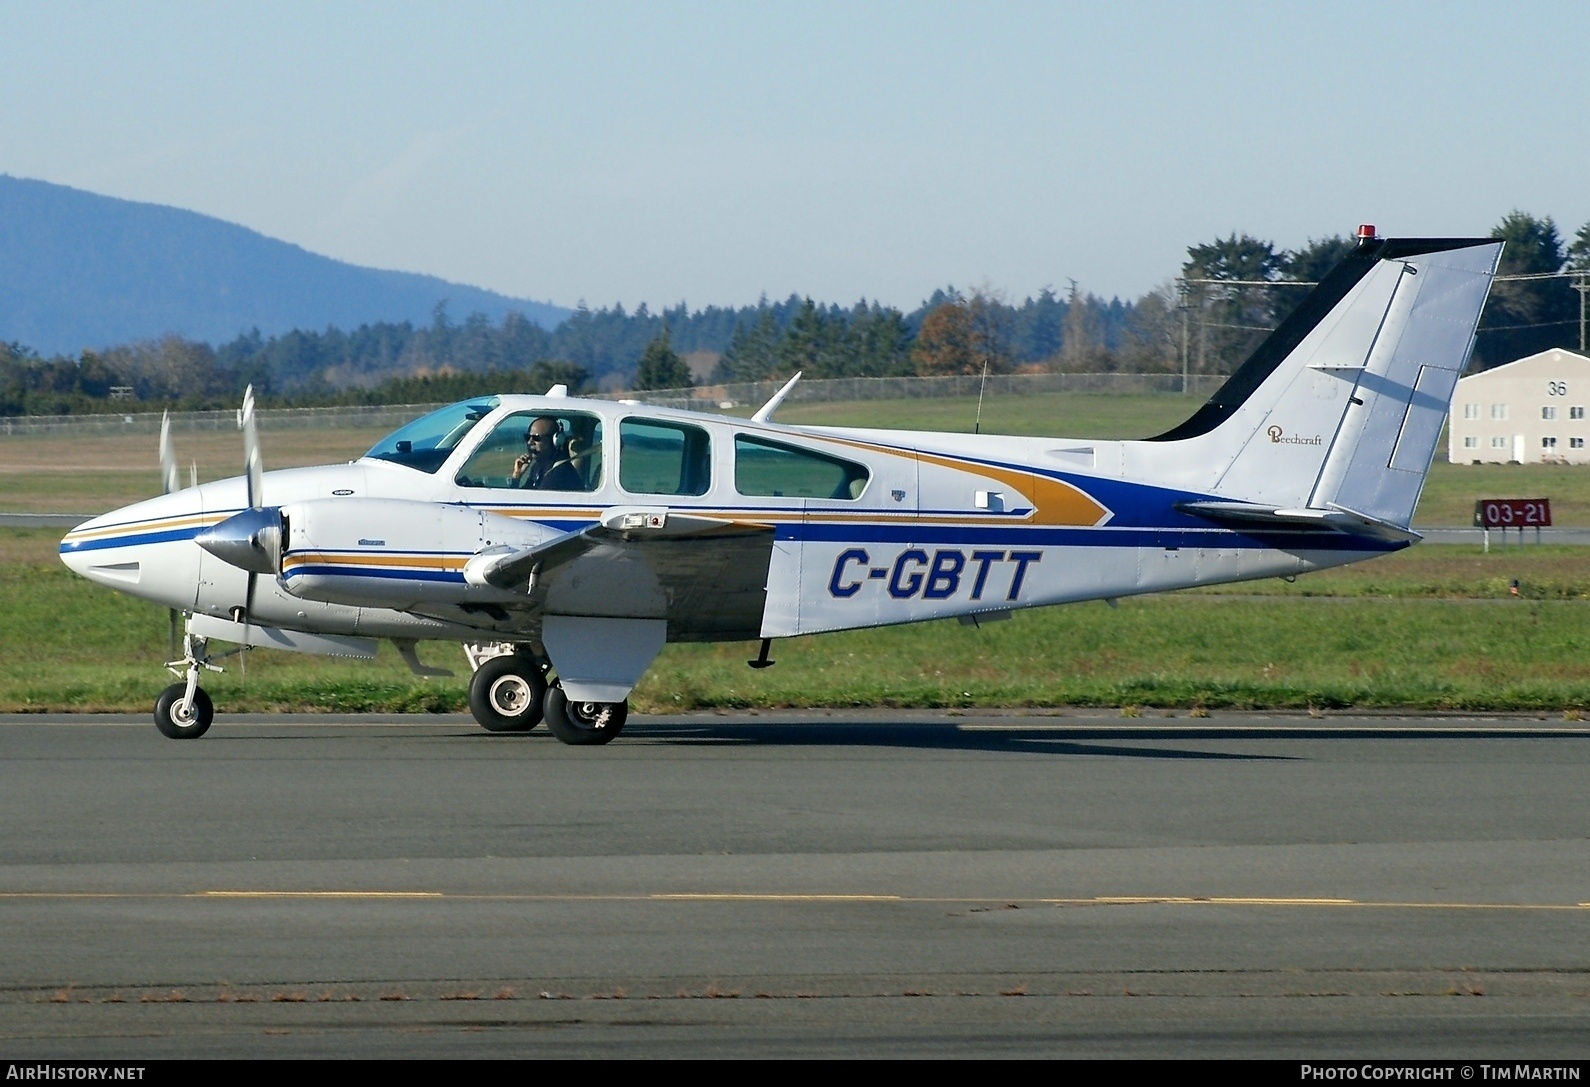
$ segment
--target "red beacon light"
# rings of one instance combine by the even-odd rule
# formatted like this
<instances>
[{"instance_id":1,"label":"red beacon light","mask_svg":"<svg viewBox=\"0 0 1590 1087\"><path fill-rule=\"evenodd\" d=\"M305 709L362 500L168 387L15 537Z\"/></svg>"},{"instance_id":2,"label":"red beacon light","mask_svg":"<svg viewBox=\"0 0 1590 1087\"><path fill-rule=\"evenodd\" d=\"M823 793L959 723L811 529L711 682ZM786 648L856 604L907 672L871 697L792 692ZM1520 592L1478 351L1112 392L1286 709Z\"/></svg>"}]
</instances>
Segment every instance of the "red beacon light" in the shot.
<instances>
[{"instance_id":1,"label":"red beacon light","mask_svg":"<svg viewBox=\"0 0 1590 1087\"><path fill-rule=\"evenodd\" d=\"M1361 243L1376 240L1377 235L1375 226L1372 224L1362 224L1358 226L1356 233L1357 240Z\"/></svg>"}]
</instances>

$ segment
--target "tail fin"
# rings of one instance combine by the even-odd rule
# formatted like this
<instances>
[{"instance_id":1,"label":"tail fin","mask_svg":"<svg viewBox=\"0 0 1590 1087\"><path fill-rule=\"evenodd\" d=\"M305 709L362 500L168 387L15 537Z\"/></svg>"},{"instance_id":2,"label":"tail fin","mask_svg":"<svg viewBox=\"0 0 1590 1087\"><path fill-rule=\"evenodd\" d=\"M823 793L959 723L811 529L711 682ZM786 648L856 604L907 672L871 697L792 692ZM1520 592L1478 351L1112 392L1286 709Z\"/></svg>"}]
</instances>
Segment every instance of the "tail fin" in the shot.
<instances>
[{"instance_id":1,"label":"tail fin","mask_svg":"<svg viewBox=\"0 0 1590 1087\"><path fill-rule=\"evenodd\" d=\"M1261 508L1331 514L1330 520L1394 530L1410 524L1457 379L1467 364L1480 314L1500 255L1501 243L1488 239L1365 239L1294 311L1197 413L1177 428L1136 445L1152 474L1212 493L1251 513ZM1215 504L1200 503L1205 516Z\"/></svg>"}]
</instances>

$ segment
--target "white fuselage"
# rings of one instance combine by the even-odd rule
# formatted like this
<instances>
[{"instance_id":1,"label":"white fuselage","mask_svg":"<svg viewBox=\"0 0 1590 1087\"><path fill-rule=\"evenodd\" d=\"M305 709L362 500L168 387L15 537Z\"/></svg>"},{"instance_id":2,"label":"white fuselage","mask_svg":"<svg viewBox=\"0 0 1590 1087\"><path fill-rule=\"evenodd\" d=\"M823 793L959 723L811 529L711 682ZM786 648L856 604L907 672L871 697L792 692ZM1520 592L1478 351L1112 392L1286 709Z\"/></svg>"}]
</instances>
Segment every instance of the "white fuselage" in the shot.
<instances>
[{"instance_id":1,"label":"white fuselage","mask_svg":"<svg viewBox=\"0 0 1590 1087\"><path fill-rule=\"evenodd\" d=\"M614 564L541 605L548 614L648 615L667 619L669 639L774 637L984 613L1304 572L1366 558L1404 545L1343 535L1227 528L1175 509L1177 503L1221 496L1174 445L790 426L601 401L504 395L431 470L369 457L347 464L266 473L262 504L281 508L291 526L278 576L253 575L199 548L193 537L247 508L242 476L182 490L96 517L62 540L62 561L88 579L171 608L224 619L246 608L248 622L288 630L398 639L506 640L538 628L541 617L514 610L515 593L471 582L464 571L471 558L490 548L531 547L592 524L614 509L672 511L771 528L765 575L759 569L734 604L744 615L715 620L709 584L695 606ZM588 491L537 491L471 477L465 470L504 427L535 412L570 412L600 423L601 448L585 451ZM747 459L769 449L807 451L860 469L844 494L777 494L767 483L748 482ZM642 446L624 437L654 422L705 437L700 473L686 485L647 476Z\"/></svg>"}]
</instances>

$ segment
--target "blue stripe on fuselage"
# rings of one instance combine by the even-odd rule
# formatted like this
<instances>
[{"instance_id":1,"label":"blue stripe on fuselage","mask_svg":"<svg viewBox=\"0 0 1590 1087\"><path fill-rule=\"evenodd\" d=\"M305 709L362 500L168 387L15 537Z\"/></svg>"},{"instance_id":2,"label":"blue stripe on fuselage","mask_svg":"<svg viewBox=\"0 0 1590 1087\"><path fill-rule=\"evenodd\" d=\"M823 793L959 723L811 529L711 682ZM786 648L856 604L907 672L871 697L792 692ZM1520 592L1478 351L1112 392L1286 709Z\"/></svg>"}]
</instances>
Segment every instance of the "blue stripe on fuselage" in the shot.
<instances>
[{"instance_id":1,"label":"blue stripe on fuselage","mask_svg":"<svg viewBox=\"0 0 1590 1087\"><path fill-rule=\"evenodd\" d=\"M777 528L778 539L832 542L969 545L1240 549L1315 550L1389 552L1409 546L1403 542L1384 541L1333 531L1308 532L1287 530L1242 532L1219 528L1094 528L940 525L924 522L915 524L784 524Z\"/></svg>"},{"instance_id":2,"label":"blue stripe on fuselage","mask_svg":"<svg viewBox=\"0 0 1590 1087\"><path fill-rule=\"evenodd\" d=\"M208 525L189 528L155 532L135 532L124 535L81 541L63 540L59 547L59 553L63 554L110 549L141 545L191 540Z\"/></svg>"},{"instance_id":3,"label":"blue stripe on fuselage","mask_svg":"<svg viewBox=\"0 0 1590 1087\"><path fill-rule=\"evenodd\" d=\"M336 565L298 566L281 576L285 582L296 577L309 575L339 577L353 577L416 581L463 583L464 577L461 571L412 570L366 567L352 567Z\"/></svg>"}]
</instances>

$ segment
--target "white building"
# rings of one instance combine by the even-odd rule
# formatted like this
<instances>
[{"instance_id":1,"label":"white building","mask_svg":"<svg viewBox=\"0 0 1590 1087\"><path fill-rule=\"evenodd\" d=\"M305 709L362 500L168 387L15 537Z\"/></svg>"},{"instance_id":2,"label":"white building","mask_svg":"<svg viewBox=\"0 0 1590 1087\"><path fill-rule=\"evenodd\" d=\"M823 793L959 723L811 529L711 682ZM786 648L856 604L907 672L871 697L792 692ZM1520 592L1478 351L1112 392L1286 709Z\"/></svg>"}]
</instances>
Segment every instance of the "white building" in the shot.
<instances>
[{"instance_id":1,"label":"white building","mask_svg":"<svg viewBox=\"0 0 1590 1087\"><path fill-rule=\"evenodd\" d=\"M1458 380L1451 405L1449 429L1449 460L1455 464L1484 463L1527 463L1590 464L1590 417L1590 358L1562 349L1552 349Z\"/></svg>"}]
</instances>

